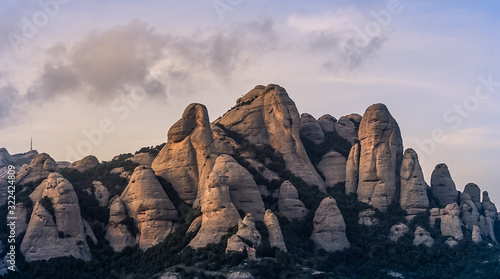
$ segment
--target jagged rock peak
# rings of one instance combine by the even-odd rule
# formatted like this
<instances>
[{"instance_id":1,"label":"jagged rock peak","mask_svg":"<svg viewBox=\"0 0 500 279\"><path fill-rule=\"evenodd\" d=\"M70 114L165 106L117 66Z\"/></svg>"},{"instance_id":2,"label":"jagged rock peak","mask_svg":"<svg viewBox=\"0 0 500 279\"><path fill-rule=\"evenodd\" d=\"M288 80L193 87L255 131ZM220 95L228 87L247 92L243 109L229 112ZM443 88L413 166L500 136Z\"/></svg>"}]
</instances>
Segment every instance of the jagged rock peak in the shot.
<instances>
[{"instance_id":1,"label":"jagged rock peak","mask_svg":"<svg viewBox=\"0 0 500 279\"><path fill-rule=\"evenodd\" d=\"M401 185L400 204L402 209L406 211L408 215L417 215L415 214L426 212L429 206L429 201L427 195L427 190L428 186L424 179L424 176L420 165L418 159L417 153L412 149L407 149L404 154L400 173L401 179Z\"/></svg>"},{"instance_id":2,"label":"jagged rock peak","mask_svg":"<svg viewBox=\"0 0 500 279\"><path fill-rule=\"evenodd\" d=\"M216 156L216 151L213 138L206 107L200 104L190 104L185 110L181 119L172 126L168 132L168 141L154 160L151 166L155 174L170 182L182 200L189 204L195 204L196 207L200 197L200 191L203 192L200 186L205 184L205 181L214 164Z\"/></svg>"},{"instance_id":3,"label":"jagged rock peak","mask_svg":"<svg viewBox=\"0 0 500 279\"><path fill-rule=\"evenodd\" d=\"M498 218L498 214L497 209L494 203L490 201L489 195L487 191L483 191L482 207L484 208L485 214L488 213L493 220L497 220Z\"/></svg>"},{"instance_id":4,"label":"jagged rock peak","mask_svg":"<svg viewBox=\"0 0 500 279\"><path fill-rule=\"evenodd\" d=\"M177 211L176 209L154 174L151 168L145 165L142 165L135 168L129 183L121 195L121 199L127 209L128 215L134 219L136 227L138 228L137 241L139 248L144 250L157 244L164 240L173 229L173 223L177 218Z\"/></svg>"},{"instance_id":5,"label":"jagged rock peak","mask_svg":"<svg viewBox=\"0 0 500 279\"><path fill-rule=\"evenodd\" d=\"M68 168L76 169L81 172L83 172L96 166L99 165L99 161L96 156L90 155L85 157L80 160L74 162L69 165Z\"/></svg>"},{"instance_id":6,"label":"jagged rock peak","mask_svg":"<svg viewBox=\"0 0 500 279\"><path fill-rule=\"evenodd\" d=\"M319 144L323 142L325 138L324 132L323 131L318 121L311 115L307 113L303 113L300 117L300 134L301 138L304 138L314 143L315 144Z\"/></svg>"},{"instance_id":7,"label":"jagged rock peak","mask_svg":"<svg viewBox=\"0 0 500 279\"><path fill-rule=\"evenodd\" d=\"M338 120L334 117L328 114L326 114L318 118L318 122L322 129L324 133L330 133L335 131L335 124L337 121Z\"/></svg>"},{"instance_id":8,"label":"jagged rock peak","mask_svg":"<svg viewBox=\"0 0 500 279\"><path fill-rule=\"evenodd\" d=\"M46 153L41 153L34 158L28 166L23 166L18 173L16 179L16 184L25 184L31 182L35 182L41 179L44 179L48 177L50 173L55 172L60 173L61 171L56 162Z\"/></svg>"},{"instance_id":9,"label":"jagged rock peak","mask_svg":"<svg viewBox=\"0 0 500 279\"><path fill-rule=\"evenodd\" d=\"M287 167L290 171L310 185L314 185L318 186L320 190L326 192L326 189L323 181L310 161L303 145L300 139L300 117L294 102L290 98L285 89L277 85L271 84L265 87L263 86L257 86L244 96L238 99L236 106L215 121L215 124L222 125L227 129L237 133L252 143L258 145L264 145L269 144L278 152L283 155Z\"/></svg>"},{"instance_id":10,"label":"jagged rock peak","mask_svg":"<svg viewBox=\"0 0 500 279\"><path fill-rule=\"evenodd\" d=\"M26 233L21 244L21 251L24 255L27 261L46 260L57 257L66 256L70 256L87 261L91 259L90 250L87 243L82 219L80 213L80 209L77 196L71 183L67 180L57 173L51 173L48 177L42 184L44 188L41 196L43 200L48 199L53 203L51 207L46 203L42 204L40 200L36 201Z\"/></svg>"},{"instance_id":11,"label":"jagged rock peak","mask_svg":"<svg viewBox=\"0 0 500 279\"><path fill-rule=\"evenodd\" d=\"M359 200L367 203L384 212L390 204L399 199L400 175L400 169L403 156L403 143L399 127L396 121L392 116L385 105L381 104L375 104L367 108L362 118L359 129L360 150L359 169L359 177L357 191Z\"/></svg>"},{"instance_id":12,"label":"jagged rock peak","mask_svg":"<svg viewBox=\"0 0 500 279\"><path fill-rule=\"evenodd\" d=\"M458 202L458 193L455 184L453 180L446 164L437 164L432 174L431 179L431 190L434 196L439 200L441 207L445 207L446 205Z\"/></svg>"},{"instance_id":13,"label":"jagged rock peak","mask_svg":"<svg viewBox=\"0 0 500 279\"><path fill-rule=\"evenodd\" d=\"M326 197L320 204L316 212L313 220L314 228L311 238L319 247L329 252L340 251L349 248L350 244L345 233L346 226L342 215L337 205L336 200L332 197Z\"/></svg>"}]
</instances>

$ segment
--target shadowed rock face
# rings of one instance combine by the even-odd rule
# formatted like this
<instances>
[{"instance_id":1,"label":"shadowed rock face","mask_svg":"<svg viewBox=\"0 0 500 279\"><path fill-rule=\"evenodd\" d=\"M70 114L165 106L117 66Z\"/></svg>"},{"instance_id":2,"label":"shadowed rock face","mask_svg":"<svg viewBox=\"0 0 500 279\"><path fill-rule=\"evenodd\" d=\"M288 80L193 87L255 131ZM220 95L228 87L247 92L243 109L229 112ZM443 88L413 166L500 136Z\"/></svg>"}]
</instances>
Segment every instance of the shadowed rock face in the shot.
<instances>
[{"instance_id":1,"label":"shadowed rock face","mask_svg":"<svg viewBox=\"0 0 500 279\"><path fill-rule=\"evenodd\" d=\"M423 244L428 247L432 247L434 244L434 240L431 236L430 233L420 226L418 226L415 230L413 244L416 246Z\"/></svg>"},{"instance_id":2,"label":"shadowed rock face","mask_svg":"<svg viewBox=\"0 0 500 279\"><path fill-rule=\"evenodd\" d=\"M471 198L469 194L465 193L461 193L460 198L460 205L461 219L468 229L471 229L475 226L479 225L480 219L480 214Z\"/></svg>"},{"instance_id":3,"label":"shadowed rock face","mask_svg":"<svg viewBox=\"0 0 500 279\"><path fill-rule=\"evenodd\" d=\"M434 196L438 199L440 203L443 207L449 204L456 203L458 202L458 193L455 184L453 180L446 164L438 164L435 168L432 174L431 179L431 190Z\"/></svg>"},{"instance_id":4,"label":"shadowed rock face","mask_svg":"<svg viewBox=\"0 0 500 279\"><path fill-rule=\"evenodd\" d=\"M317 167L322 174L325 178L325 183L327 187L331 187L340 182L344 182L346 177L346 158L339 153L334 151L330 151L325 154L322 158Z\"/></svg>"},{"instance_id":5,"label":"shadowed rock face","mask_svg":"<svg viewBox=\"0 0 500 279\"><path fill-rule=\"evenodd\" d=\"M408 215L417 215L415 214L426 212L429 206L429 201L427 195L427 184L424 180L423 172L419 163L417 153L412 149L407 149L404 154L400 173L401 177L401 187L400 204L402 209L406 211Z\"/></svg>"},{"instance_id":6,"label":"shadowed rock face","mask_svg":"<svg viewBox=\"0 0 500 279\"><path fill-rule=\"evenodd\" d=\"M345 186L346 188L346 194L357 193L359 174L360 147L360 143L355 143L352 147L350 151L346 165L346 182Z\"/></svg>"},{"instance_id":7,"label":"shadowed rock face","mask_svg":"<svg viewBox=\"0 0 500 279\"><path fill-rule=\"evenodd\" d=\"M335 200L333 197L326 197L320 204L316 212L313 220L314 228L311 238L319 247L324 249L329 252L340 251L349 248L350 244L346 236L345 231L346 228L344 220Z\"/></svg>"},{"instance_id":8,"label":"shadowed rock face","mask_svg":"<svg viewBox=\"0 0 500 279\"><path fill-rule=\"evenodd\" d=\"M403 156L403 143L398 125L384 104L376 104L369 107L366 111L361 121L358 134L360 143L359 176L357 190L359 200L367 203L382 211L386 210L391 203L399 199L400 173L400 169Z\"/></svg>"},{"instance_id":9,"label":"shadowed rock face","mask_svg":"<svg viewBox=\"0 0 500 279\"><path fill-rule=\"evenodd\" d=\"M446 205L445 209L441 210L441 231L443 236L451 236L458 240L463 239L463 234L461 226L461 221L459 217L460 211L460 207L455 203Z\"/></svg>"},{"instance_id":10,"label":"shadowed rock face","mask_svg":"<svg viewBox=\"0 0 500 279\"><path fill-rule=\"evenodd\" d=\"M115 252L120 252L126 247L132 247L136 245L136 241L135 237L124 222L128 218L127 210L123 202L119 196L116 196L111 199L109 208L110 212L110 216L109 221L107 228L105 237L109 242L111 246Z\"/></svg>"},{"instance_id":11,"label":"shadowed rock face","mask_svg":"<svg viewBox=\"0 0 500 279\"><path fill-rule=\"evenodd\" d=\"M66 256L70 256L87 261L91 259L90 249L87 244L84 228L80 213L80 209L77 196L71 183L67 180L57 173L52 173L44 180L40 186L43 190L40 198L51 199L53 213L46 209L39 200L34 200L34 207L29 224L21 245L21 250L27 261L45 260L56 257Z\"/></svg>"},{"instance_id":12,"label":"shadowed rock face","mask_svg":"<svg viewBox=\"0 0 500 279\"><path fill-rule=\"evenodd\" d=\"M477 185L473 183L468 183L465 187L463 193L466 193L470 195L472 201L476 206L477 210L479 210L479 212L482 208L481 199L481 191L478 185Z\"/></svg>"},{"instance_id":13,"label":"shadowed rock face","mask_svg":"<svg viewBox=\"0 0 500 279\"><path fill-rule=\"evenodd\" d=\"M305 113L303 113L300 118L300 136L307 139L312 142L316 144L320 144L324 141L325 137L324 133L319 123L312 115Z\"/></svg>"},{"instance_id":14,"label":"shadowed rock face","mask_svg":"<svg viewBox=\"0 0 500 279\"><path fill-rule=\"evenodd\" d=\"M35 182L41 179L44 179L48 177L50 173L55 172L60 173L61 171L57 164L49 155L45 153L41 153L34 158L28 166L21 168L16 178L16 184L25 184L31 182Z\"/></svg>"},{"instance_id":15,"label":"shadowed rock face","mask_svg":"<svg viewBox=\"0 0 500 279\"><path fill-rule=\"evenodd\" d=\"M177 211L154 174L151 168L144 165L135 168L129 183L121 195L121 199L127 210L128 215L134 219L136 227L138 228L137 241L139 248L144 250L157 244L163 241L173 229L173 223L177 218Z\"/></svg>"},{"instance_id":16,"label":"shadowed rock face","mask_svg":"<svg viewBox=\"0 0 500 279\"><path fill-rule=\"evenodd\" d=\"M299 128L300 130L300 119L299 114L294 102L290 99L285 89L277 85L272 84L267 86L257 86L243 97L237 100L237 105L216 121L216 124L221 124L227 129L236 132L254 144L261 145L269 144L278 152L283 155L288 169L297 176L301 178L310 185L317 185L321 191L326 191L324 183L310 161L300 139Z\"/></svg>"},{"instance_id":17,"label":"shadowed rock face","mask_svg":"<svg viewBox=\"0 0 500 279\"><path fill-rule=\"evenodd\" d=\"M160 176L171 183L181 199L189 204L193 204L199 196L200 187L212 169L216 156L216 150L214 144L207 110L205 106L200 104L191 104L185 110L182 118L171 127L168 133L168 139L167 143L154 160L152 164L152 168L156 175Z\"/></svg>"}]
</instances>

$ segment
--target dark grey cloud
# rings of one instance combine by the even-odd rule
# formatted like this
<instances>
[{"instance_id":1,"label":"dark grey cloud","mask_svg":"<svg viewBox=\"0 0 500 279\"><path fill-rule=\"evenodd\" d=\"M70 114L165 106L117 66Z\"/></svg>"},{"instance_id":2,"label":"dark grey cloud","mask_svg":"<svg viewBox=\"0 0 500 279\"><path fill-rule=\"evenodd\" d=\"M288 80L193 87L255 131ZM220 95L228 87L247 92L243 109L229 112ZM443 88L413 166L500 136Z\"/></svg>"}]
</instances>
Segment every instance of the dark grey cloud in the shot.
<instances>
[{"instance_id":1,"label":"dark grey cloud","mask_svg":"<svg viewBox=\"0 0 500 279\"><path fill-rule=\"evenodd\" d=\"M19 104L20 98L18 92L14 88L9 86L4 86L6 87L0 88L0 128L13 124L12 121L15 121L16 117L9 117L11 116L15 116L14 114Z\"/></svg>"}]
</instances>

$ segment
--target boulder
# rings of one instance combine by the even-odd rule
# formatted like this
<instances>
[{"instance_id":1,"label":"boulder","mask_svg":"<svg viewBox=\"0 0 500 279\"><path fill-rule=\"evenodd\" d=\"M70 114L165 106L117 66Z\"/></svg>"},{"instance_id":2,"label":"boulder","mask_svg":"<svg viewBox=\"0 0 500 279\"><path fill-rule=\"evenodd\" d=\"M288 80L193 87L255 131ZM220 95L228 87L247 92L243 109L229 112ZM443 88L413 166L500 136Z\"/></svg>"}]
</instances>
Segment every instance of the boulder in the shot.
<instances>
[{"instance_id":1,"label":"boulder","mask_svg":"<svg viewBox=\"0 0 500 279\"><path fill-rule=\"evenodd\" d=\"M228 274L227 279L254 279L254 277L249 273L247 272L237 271L235 272L230 272L232 273Z\"/></svg>"},{"instance_id":2,"label":"boulder","mask_svg":"<svg viewBox=\"0 0 500 279\"><path fill-rule=\"evenodd\" d=\"M337 121L338 120L334 117L328 114L326 114L318 118L318 122L321 128L325 134L335 132L335 124Z\"/></svg>"},{"instance_id":3,"label":"boulder","mask_svg":"<svg viewBox=\"0 0 500 279\"><path fill-rule=\"evenodd\" d=\"M16 179L16 184L20 185L25 184L31 182L36 182L40 180L48 177L50 173L55 172L60 173L61 171L57 164L49 155L45 153L41 153L32 160L30 164L22 167L17 174Z\"/></svg>"},{"instance_id":4,"label":"boulder","mask_svg":"<svg viewBox=\"0 0 500 279\"><path fill-rule=\"evenodd\" d=\"M346 165L346 176L345 181L346 194L358 193L357 192L359 175L360 145L359 143L355 143L352 147L350 151Z\"/></svg>"},{"instance_id":5,"label":"boulder","mask_svg":"<svg viewBox=\"0 0 500 279\"><path fill-rule=\"evenodd\" d=\"M361 121L359 129L360 150L359 169L359 177L357 190L358 196L358 200L367 203L384 212L390 204L399 200L400 176L400 170L403 157L403 144L398 124L391 115L385 105L381 104L376 104L368 107Z\"/></svg>"},{"instance_id":6,"label":"boulder","mask_svg":"<svg viewBox=\"0 0 500 279\"><path fill-rule=\"evenodd\" d=\"M474 225L472 231L472 240L474 243L478 243L482 242L481 232L479 227L476 225Z\"/></svg>"},{"instance_id":7,"label":"boulder","mask_svg":"<svg viewBox=\"0 0 500 279\"><path fill-rule=\"evenodd\" d=\"M201 104L190 104L185 110L181 119L178 121L169 129L167 142L152 163L152 168L156 175L160 176L171 183L181 199L187 203L197 206L200 196L203 191L200 187L206 184L204 181L212 169L216 156L216 152L207 110L205 106Z\"/></svg>"},{"instance_id":8,"label":"boulder","mask_svg":"<svg viewBox=\"0 0 500 279\"><path fill-rule=\"evenodd\" d=\"M264 220L265 208L257 185L252 175L246 169L236 162L234 158L227 154L223 154L218 157L213 168L213 172L216 172L226 177L227 184L229 187L229 191L232 203L234 204L237 210L241 210L245 213L251 213L257 220L262 221Z\"/></svg>"},{"instance_id":9,"label":"boulder","mask_svg":"<svg viewBox=\"0 0 500 279\"><path fill-rule=\"evenodd\" d=\"M227 242L226 247L225 253L232 252L242 252L248 249L250 246L246 244L242 238L235 234L228 238Z\"/></svg>"},{"instance_id":10,"label":"boulder","mask_svg":"<svg viewBox=\"0 0 500 279\"><path fill-rule=\"evenodd\" d=\"M367 226L371 226L376 225L380 223L380 221L378 217L376 217L376 211L372 209L364 209L366 210L362 210L358 215L358 224Z\"/></svg>"},{"instance_id":11,"label":"boulder","mask_svg":"<svg viewBox=\"0 0 500 279\"><path fill-rule=\"evenodd\" d=\"M99 206L105 207L108 206L109 198L109 192L107 188L99 181L93 181L94 191L94 195L98 201L99 202Z\"/></svg>"},{"instance_id":12,"label":"boulder","mask_svg":"<svg viewBox=\"0 0 500 279\"><path fill-rule=\"evenodd\" d=\"M327 187L332 187L336 184L340 182L345 182L346 176L346 164L347 162L344 156L337 152L333 151L329 151L324 155L318 165L318 170L322 173L325 178L325 183Z\"/></svg>"},{"instance_id":13,"label":"boulder","mask_svg":"<svg viewBox=\"0 0 500 279\"><path fill-rule=\"evenodd\" d=\"M279 222L275 214L269 209L267 209L265 213L264 222L267 228L268 232L268 236L269 242L271 247L276 247L281 250L287 252L287 248L285 244L284 239Z\"/></svg>"},{"instance_id":14,"label":"boulder","mask_svg":"<svg viewBox=\"0 0 500 279\"><path fill-rule=\"evenodd\" d=\"M428 247L432 247L434 244L434 240L431 236L430 233L420 226L418 226L415 230L414 234L414 238L413 243L415 246L422 244Z\"/></svg>"},{"instance_id":15,"label":"boulder","mask_svg":"<svg viewBox=\"0 0 500 279\"><path fill-rule=\"evenodd\" d=\"M458 245L458 243L454 238L450 237L445 241L445 245L446 244L451 248Z\"/></svg>"},{"instance_id":16,"label":"boulder","mask_svg":"<svg viewBox=\"0 0 500 279\"><path fill-rule=\"evenodd\" d=\"M463 234L461 226L462 225L461 221L459 217L460 213L460 208L456 203L452 203L447 205L441 212L441 232L443 236L450 236L457 240L463 239Z\"/></svg>"},{"instance_id":17,"label":"boulder","mask_svg":"<svg viewBox=\"0 0 500 279\"><path fill-rule=\"evenodd\" d=\"M481 191L478 185L477 185L473 183L468 183L465 187L463 193L465 193L469 194L472 200L476 206L477 210L480 211L482 210L481 197Z\"/></svg>"},{"instance_id":18,"label":"boulder","mask_svg":"<svg viewBox=\"0 0 500 279\"><path fill-rule=\"evenodd\" d=\"M259 232L256 228L255 221L252 215L253 214L248 213L243 220L240 220L238 224L238 230L236 234L239 238L243 240L247 243L251 244L250 248L251 247L256 249L258 247L262 245L262 238Z\"/></svg>"},{"instance_id":19,"label":"boulder","mask_svg":"<svg viewBox=\"0 0 500 279\"><path fill-rule=\"evenodd\" d=\"M427 195L427 190L428 186L424 179L423 173L416 153L413 149L407 149L404 154L400 173L401 179L401 185L400 204L402 209L406 211L408 215L415 215L421 213L426 212L429 206L429 201Z\"/></svg>"},{"instance_id":20,"label":"boulder","mask_svg":"<svg viewBox=\"0 0 500 279\"><path fill-rule=\"evenodd\" d=\"M21 250L27 261L47 260L55 257L70 256L87 261L91 260L91 254L86 239L77 196L71 183L67 180L57 173L52 173L41 183L44 187L41 199L35 203L34 207L26 233L21 244Z\"/></svg>"},{"instance_id":21,"label":"boulder","mask_svg":"<svg viewBox=\"0 0 500 279\"><path fill-rule=\"evenodd\" d=\"M359 126L359 123L356 124L355 120L353 120L350 116L352 115L347 115L349 116L344 116L340 117L338 121L334 123L335 129L338 135L350 142L352 144L354 144L358 138L358 131L357 127Z\"/></svg>"},{"instance_id":22,"label":"boulder","mask_svg":"<svg viewBox=\"0 0 500 279\"><path fill-rule=\"evenodd\" d=\"M407 225L402 223L397 223L390 228L390 232L389 236L388 236L391 241L396 242L402 237L409 232L409 229Z\"/></svg>"},{"instance_id":23,"label":"boulder","mask_svg":"<svg viewBox=\"0 0 500 279\"><path fill-rule=\"evenodd\" d=\"M316 244L320 248L324 249L329 252L333 252L343 250L349 248L350 244L345 233L346 226L342 215L337 205L336 200L332 197L326 197L320 204L316 212L313 220L314 228L311 238Z\"/></svg>"},{"instance_id":24,"label":"boulder","mask_svg":"<svg viewBox=\"0 0 500 279\"><path fill-rule=\"evenodd\" d=\"M460 198L460 205L461 219L468 229L472 229L475 226L479 224L480 220L480 214L471 198L470 194L465 193L461 193Z\"/></svg>"},{"instance_id":25,"label":"boulder","mask_svg":"<svg viewBox=\"0 0 500 279\"><path fill-rule=\"evenodd\" d=\"M300 117L300 127L299 131L301 139L302 138L304 138L315 144L319 144L323 142L325 138L324 132L323 131L320 125L316 119L311 115L307 113L303 113Z\"/></svg>"},{"instance_id":26,"label":"boulder","mask_svg":"<svg viewBox=\"0 0 500 279\"><path fill-rule=\"evenodd\" d=\"M199 231L189 244L193 249L204 247L211 243L219 243L224 235L226 235L229 229L237 225L241 219L237 210L230 198L228 178L222 173L215 171L210 174L206 186L200 200L202 216L202 222Z\"/></svg>"},{"instance_id":27,"label":"boulder","mask_svg":"<svg viewBox=\"0 0 500 279\"><path fill-rule=\"evenodd\" d=\"M74 162L69 165L68 168L76 169L77 170L83 173L84 172L98 165L99 165L99 161L95 156L91 155L85 157L80 160Z\"/></svg>"},{"instance_id":28,"label":"boulder","mask_svg":"<svg viewBox=\"0 0 500 279\"><path fill-rule=\"evenodd\" d=\"M157 179L152 169L146 165L142 165L135 168L129 183L121 195L121 199L127 210L128 215L135 220L135 225L138 229L136 238L140 249L145 250L163 241L173 230L173 224L177 219L177 211L170 199Z\"/></svg>"},{"instance_id":29,"label":"boulder","mask_svg":"<svg viewBox=\"0 0 500 279\"><path fill-rule=\"evenodd\" d=\"M111 199L109 208L110 214L109 221L107 226L105 238L109 241L110 245L115 252L119 252L128 247L132 247L136 245L135 232L135 225L131 224L130 221L134 221L127 215L127 210L123 202L119 196L116 196Z\"/></svg>"},{"instance_id":30,"label":"boulder","mask_svg":"<svg viewBox=\"0 0 500 279\"><path fill-rule=\"evenodd\" d=\"M269 144L278 152L283 155L287 167L292 173L301 178L309 185L317 185L321 191L327 192L323 181L310 161L303 145L300 139L300 119L299 114L294 102L290 99L285 89L277 85L271 84L267 86L257 86L244 96L238 99L236 105L219 119L215 121L215 124L222 125L226 129L237 133L249 141L257 145L262 145Z\"/></svg>"},{"instance_id":31,"label":"boulder","mask_svg":"<svg viewBox=\"0 0 500 279\"><path fill-rule=\"evenodd\" d=\"M455 184L453 180L446 164L438 164L435 168L432 174L431 179L431 190L433 194L439 201L441 206L443 207L449 204L456 203L458 202L458 193Z\"/></svg>"},{"instance_id":32,"label":"boulder","mask_svg":"<svg viewBox=\"0 0 500 279\"><path fill-rule=\"evenodd\" d=\"M27 215L29 212L24 203L20 202L17 202L15 206L15 215L17 219L16 221L16 225L15 234L17 238L21 233L26 232L26 231L28 227L27 219Z\"/></svg>"},{"instance_id":33,"label":"boulder","mask_svg":"<svg viewBox=\"0 0 500 279\"><path fill-rule=\"evenodd\" d=\"M296 219L302 219L307 215L308 211L303 202L299 198L298 192L296 188L288 181L284 181L280 187L279 191L278 200L278 209L281 215L291 220Z\"/></svg>"}]
</instances>

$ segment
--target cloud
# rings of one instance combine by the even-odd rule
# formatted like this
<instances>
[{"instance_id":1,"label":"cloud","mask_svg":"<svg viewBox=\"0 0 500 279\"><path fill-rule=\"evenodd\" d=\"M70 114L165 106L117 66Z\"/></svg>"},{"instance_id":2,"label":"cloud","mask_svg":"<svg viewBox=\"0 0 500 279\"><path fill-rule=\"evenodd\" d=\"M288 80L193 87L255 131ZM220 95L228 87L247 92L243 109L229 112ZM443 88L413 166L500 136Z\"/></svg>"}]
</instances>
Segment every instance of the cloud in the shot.
<instances>
[{"instance_id":1,"label":"cloud","mask_svg":"<svg viewBox=\"0 0 500 279\"><path fill-rule=\"evenodd\" d=\"M347 8L333 11L329 11L318 15L292 15L287 18L287 24L307 38L309 52L322 60L322 67L329 70L334 71L346 69L354 69L360 66L380 49L387 36L382 27L379 23L380 29L371 30L369 24L379 24L362 14L357 10Z\"/></svg>"}]
</instances>

